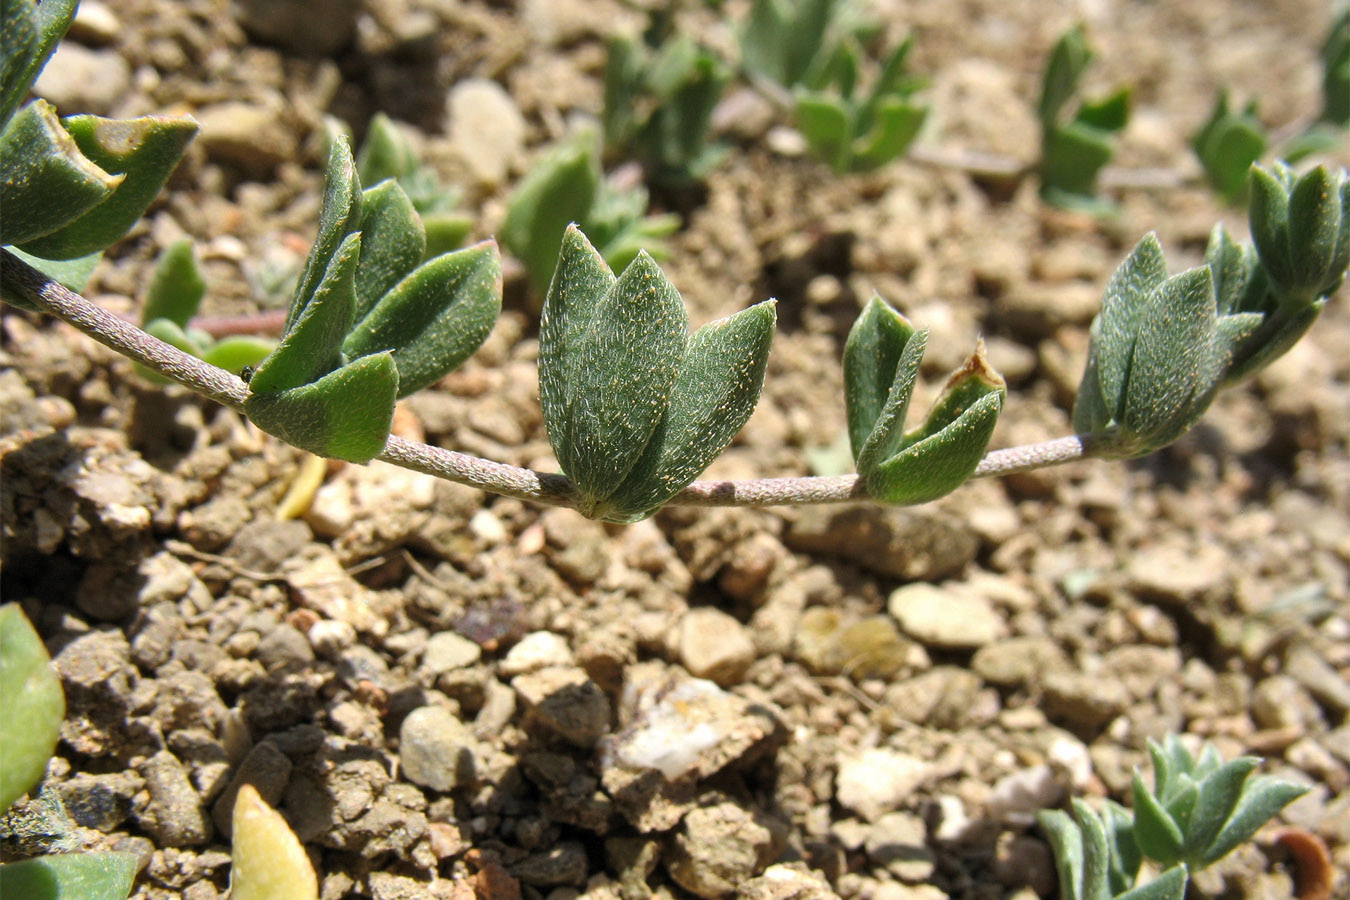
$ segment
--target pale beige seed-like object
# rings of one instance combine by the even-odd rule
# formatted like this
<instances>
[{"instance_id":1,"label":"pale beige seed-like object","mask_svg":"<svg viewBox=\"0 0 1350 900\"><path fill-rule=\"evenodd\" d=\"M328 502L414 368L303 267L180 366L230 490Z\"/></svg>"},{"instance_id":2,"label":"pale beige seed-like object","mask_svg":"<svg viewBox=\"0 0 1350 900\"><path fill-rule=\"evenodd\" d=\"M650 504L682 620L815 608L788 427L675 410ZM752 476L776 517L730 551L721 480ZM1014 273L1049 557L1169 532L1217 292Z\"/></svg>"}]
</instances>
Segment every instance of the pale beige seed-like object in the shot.
<instances>
[{"instance_id":1,"label":"pale beige seed-like object","mask_svg":"<svg viewBox=\"0 0 1350 900\"><path fill-rule=\"evenodd\" d=\"M245 784L239 789L233 812L233 837L230 900L318 900L317 878L302 845L283 817L263 800L253 786Z\"/></svg>"}]
</instances>

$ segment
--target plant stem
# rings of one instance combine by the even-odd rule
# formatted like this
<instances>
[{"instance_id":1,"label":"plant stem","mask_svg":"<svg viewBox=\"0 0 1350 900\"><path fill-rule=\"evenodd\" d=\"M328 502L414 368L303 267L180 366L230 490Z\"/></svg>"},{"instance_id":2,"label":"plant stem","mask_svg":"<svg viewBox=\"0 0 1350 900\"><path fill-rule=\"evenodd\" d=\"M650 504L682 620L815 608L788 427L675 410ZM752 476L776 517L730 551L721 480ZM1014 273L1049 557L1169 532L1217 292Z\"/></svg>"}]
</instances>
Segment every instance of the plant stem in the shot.
<instances>
[{"instance_id":1,"label":"plant stem","mask_svg":"<svg viewBox=\"0 0 1350 900\"><path fill-rule=\"evenodd\" d=\"M167 376L195 392L241 412L249 387L236 375L206 363L158 339L67 289L5 250L0 252L0 296L21 296L114 351ZM570 480L561 474L537 472L390 435L379 460L494 493L551 505L575 508L579 499ZM857 475L694 482L670 501L674 505L731 506L806 505L871 499ZM1041 443L988 452L977 468L973 477L1001 475L1073 461L1087 456L1090 450L1086 437L1072 436Z\"/></svg>"}]
</instances>

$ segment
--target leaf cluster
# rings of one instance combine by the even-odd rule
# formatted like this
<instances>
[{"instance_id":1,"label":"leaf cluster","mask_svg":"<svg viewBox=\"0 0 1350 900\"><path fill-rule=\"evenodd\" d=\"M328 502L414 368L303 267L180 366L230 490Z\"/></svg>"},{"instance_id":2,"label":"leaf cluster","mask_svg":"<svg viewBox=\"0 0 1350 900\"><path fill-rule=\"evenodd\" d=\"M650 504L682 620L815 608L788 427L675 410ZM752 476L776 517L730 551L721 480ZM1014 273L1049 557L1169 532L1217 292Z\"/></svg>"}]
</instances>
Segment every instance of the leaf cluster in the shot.
<instances>
[{"instance_id":1,"label":"leaf cluster","mask_svg":"<svg viewBox=\"0 0 1350 900\"><path fill-rule=\"evenodd\" d=\"M621 185L614 176L606 177L601 170L599 139L594 129L584 128L544 156L525 177L512 195L501 234L504 245L524 263L537 296L545 296L551 280L567 225L577 222L612 268L621 272L644 248L654 259L667 259L670 251L665 239L678 230L681 221L676 214L648 215L649 194L643 184Z\"/></svg>"},{"instance_id":2,"label":"leaf cluster","mask_svg":"<svg viewBox=\"0 0 1350 900\"><path fill-rule=\"evenodd\" d=\"M726 149L710 142L711 116L733 74L720 58L685 34L667 35L664 29L652 28L641 40L621 35L610 40L605 71L602 125L606 154L641 162L650 183L672 186L686 185L702 178L722 157Z\"/></svg>"},{"instance_id":3,"label":"leaf cluster","mask_svg":"<svg viewBox=\"0 0 1350 900\"><path fill-rule=\"evenodd\" d=\"M912 36L890 53L867 89L862 90L860 71L865 58L861 46L854 40L842 41L817 80L818 87L798 87L795 96L795 121L815 156L826 162L837 172L875 169L903 155L918 134L927 116L928 108L914 102L911 98L921 85L920 80L905 73L905 61L913 45Z\"/></svg>"},{"instance_id":4,"label":"leaf cluster","mask_svg":"<svg viewBox=\"0 0 1350 900\"><path fill-rule=\"evenodd\" d=\"M0 245L11 246L35 266L79 290L102 252L130 229L165 183L198 128L190 117L151 116L133 119L110 119L86 115L58 117L53 106L39 99L19 106L74 17L77 0L6 0L0 7L0 196ZM5 297L25 307L22 299Z\"/></svg>"},{"instance_id":5,"label":"leaf cluster","mask_svg":"<svg viewBox=\"0 0 1350 900\"><path fill-rule=\"evenodd\" d=\"M865 15L859 4L850 0L755 0L742 27L740 39L741 69L753 78L764 79L785 89L800 87L819 89L830 81L828 72L847 43L863 43L879 30L877 24Z\"/></svg>"},{"instance_id":6,"label":"leaf cluster","mask_svg":"<svg viewBox=\"0 0 1350 900\"><path fill-rule=\"evenodd\" d=\"M1081 100L1074 109L1069 108L1092 56L1083 27L1079 24L1063 33L1052 49L1043 78L1037 112L1041 127L1042 142L1039 169L1042 199L1062 208L1101 212L1111 207L1094 192L1098 174L1114 154L1114 134L1122 130L1128 122L1130 107L1130 89L1122 87L1103 97Z\"/></svg>"},{"instance_id":7,"label":"leaf cluster","mask_svg":"<svg viewBox=\"0 0 1350 900\"><path fill-rule=\"evenodd\" d=\"M432 168L423 164L408 134L384 113L376 113L369 123L365 138L356 153L355 162L358 176L363 185L374 185L389 179L395 180L403 190L420 218L426 235L426 256L435 257L460 247L472 229L474 221L468 214L456 210L461 195L457 188L442 183Z\"/></svg>"},{"instance_id":8,"label":"leaf cluster","mask_svg":"<svg viewBox=\"0 0 1350 900\"><path fill-rule=\"evenodd\" d=\"M1154 770L1154 787L1150 789L1136 770L1133 780L1133 812L1107 800L1099 813L1081 800L1072 801L1073 817L1061 810L1043 810L1037 816L1055 855L1062 895L1069 900L1182 900L1190 875L1211 865L1248 840L1269 820L1308 789L1304 786L1253 773L1262 761L1254 757L1241 757L1225 763L1211 744L1205 746L1198 758L1192 756L1178 737L1169 734L1161 745L1150 740L1148 747ZM1141 864L1146 857L1164 870L1158 878L1136 887Z\"/></svg>"},{"instance_id":9,"label":"leaf cluster","mask_svg":"<svg viewBox=\"0 0 1350 900\"><path fill-rule=\"evenodd\" d=\"M281 342L256 368L243 410L256 425L296 446L326 457L365 462L379 454L387 441L395 400L431 384L463 362L485 340L501 308L501 270L496 245L492 241L428 258L426 232L404 189L391 178L363 191L345 135L332 135L318 235L294 294Z\"/></svg>"},{"instance_id":10,"label":"leaf cluster","mask_svg":"<svg viewBox=\"0 0 1350 900\"><path fill-rule=\"evenodd\" d=\"M1278 162L1271 170L1252 167L1250 216L1254 247L1237 244L1221 225L1212 233L1203 265L1169 278L1162 248L1152 233L1141 240L1107 283L1102 310L1092 323L1089 356L1072 415L1075 429L1093 439L1093 453L1108 457L1135 457L1171 444L1200 419L1219 389L1248 377L1288 350L1310 327L1344 279L1350 260L1350 185L1343 170L1331 172L1320 166L1299 178Z\"/></svg>"},{"instance_id":11,"label":"leaf cluster","mask_svg":"<svg viewBox=\"0 0 1350 900\"><path fill-rule=\"evenodd\" d=\"M250 336L236 335L218 340L211 335L192 327L191 319L196 315L207 288L191 240L181 238L165 249L157 261L149 283L142 309L142 328L148 333L219 368L234 372L258 365L274 347L274 341ZM138 372L149 380L167 384L168 379L146 367L137 365Z\"/></svg>"}]
</instances>

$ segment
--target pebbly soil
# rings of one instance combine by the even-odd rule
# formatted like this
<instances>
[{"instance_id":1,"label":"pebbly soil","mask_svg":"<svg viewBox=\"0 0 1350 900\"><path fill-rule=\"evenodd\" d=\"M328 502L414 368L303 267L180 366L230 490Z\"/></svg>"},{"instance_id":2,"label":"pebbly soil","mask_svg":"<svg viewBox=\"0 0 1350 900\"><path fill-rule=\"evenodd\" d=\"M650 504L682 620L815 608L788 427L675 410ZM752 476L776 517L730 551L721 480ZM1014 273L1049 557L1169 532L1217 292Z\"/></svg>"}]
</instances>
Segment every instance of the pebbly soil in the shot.
<instances>
[{"instance_id":1,"label":"pebbly soil","mask_svg":"<svg viewBox=\"0 0 1350 900\"><path fill-rule=\"evenodd\" d=\"M1350 892L1350 322L1343 290L1306 341L1250 384L1222 396L1202 425L1168 450L1132 464L1088 462L971 485L918 509L668 510L637 526L611 527L380 465L331 467L303 517L279 520L282 497L306 464L301 455L204 400L141 382L128 364L62 325L5 308L0 396L4 599L25 605L65 679L69 716L42 791L5 824L5 857L90 846L141 853L137 900L215 900L227 894L229 804L246 780L285 814L312 854L325 898L838 897L901 900L1055 897L1054 867L1032 812L1074 797L1127 799L1147 741L1173 731L1267 759L1266 770L1312 787L1279 818L1324 840L1336 865L1335 897ZM283 303L272 284L304 256L318 210L319 123L330 112L360 128L377 109L417 127L429 157L489 237L500 224L511 185L574 118L599 112L605 36L640 19L619 2L372 0L346 20L343 4L126 1L87 7L41 88L63 110L122 115L189 110L204 130L167 192L98 270L89 292L108 308L132 312L155 254L181 234L194 238L212 281L207 313L234 316ZM931 330L924 397L983 335L1012 388L995 446L1065 435L1090 321L1108 273L1146 230L1157 230L1174 269L1196 264L1215 221L1245 234L1245 218L1199 187L1118 192L1119 215L1098 221L1045 208L1029 182L1003 191L958 169L904 160L871 175L839 177L796 155L771 106L746 91L728 100L728 157L699 190L662 198L686 216L667 269L699 323L774 295L781 323L759 411L710 475L742 478L840 469L842 336L874 290ZM1318 110L1318 48L1330 13L1325 2L1186 4L920 1L881 3L892 38L916 30L915 69L931 76L928 157L978 149L1030 161L1037 138L1031 110L1045 51L1075 16L1087 22L1098 53L1089 86L1136 85L1136 105L1117 163L1197 175L1187 144L1221 84L1259 103L1274 130L1295 128ZM553 467L537 401L533 304L518 273L493 336L469 364L401 409L399 432L510 463ZM1290 897L1297 871L1271 829L1193 883L1196 898ZM734 42L713 8L695 7L681 25L726 48ZM266 11L299 17L267 31Z\"/></svg>"}]
</instances>

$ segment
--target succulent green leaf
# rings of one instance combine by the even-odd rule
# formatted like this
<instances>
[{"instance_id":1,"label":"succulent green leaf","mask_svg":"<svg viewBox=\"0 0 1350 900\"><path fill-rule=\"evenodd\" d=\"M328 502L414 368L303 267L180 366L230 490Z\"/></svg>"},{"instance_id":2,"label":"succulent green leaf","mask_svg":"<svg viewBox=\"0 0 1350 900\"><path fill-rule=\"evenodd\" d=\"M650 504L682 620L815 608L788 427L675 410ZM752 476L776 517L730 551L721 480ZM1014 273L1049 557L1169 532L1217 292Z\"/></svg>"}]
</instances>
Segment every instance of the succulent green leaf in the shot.
<instances>
[{"instance_id":1,"label":"succulent green leaf","mask_svg":"<svg viewBox=\"0 0 1350 900\"><path fill-rule=\"evenodd\" d=\"M1267 776L1259 776L1247 780L1232 813L1212 843L1205 848L1200 860L1201 867L1207 866L1219 860L1239 845L1248 841L1267 822L1286 806L1307 792L1307 786L1281 780Z\"/></svg>"},{"instance_id":2,"label":"succulent green leaf","mask_svg":"<svg viewBox=\"0 0 1350 900\"><path fill-rule=\"evenodd\" d=\"M1142 856L1134 836L1133 818L1128 811L1113 801L1107 800L1103 802L1102 817L1110 853L1109 883L1112 896L1118 895L1129 889L1135 882L1142 860Z\"/></svg>"},{"instance_id":3,"label":"succulent green leaf","mask_svg":"<svg viewBox=\"0 0 1350 900\"><path fill-rule=\"evenodd\" d=\"M142 311L142 322L149 322L159 319L169 320L186 329L191 318L196 315L206 291L206 283L199 267L192 240L184 238L176 241L163 251L157 261L150 281Z\"/></svg>"},{"instance_id":4,"label":"succulent green leaf","mask_svg":"<svg viewBox=\"0 0 1350 900\"><path fill-rule=\"evenodd\" d=\"M125 176L108 173L84 155L56 116L54 108L43 100L35 100L12 118L0 137L0 207L5 211L0 220L0 244L22 244L57 231L106 201L123 181Z\"/></svg>"},{"instance_id":5,"label":"succulent green leaf","mask_svg":"<svg viewBox=\"0 0 1350 900\"><path fill-rule=\"evenodd\" d=\"M620 487L604 501L596 514L610 520L631 521L646 517L694 480L727 446L751 415L760 395L776 318L775 301L769 300L699 328L688 340L688 347L671 391L668 409L640 457Z\"/></svg>"},{"instance_id":6,"label":"succulent green leaf","mask_svg":"<svg viewBox=\"0 0 1350 900\"><path fill-rule=\"evenodd\" d=\"M1100 336L1098 347L1098 375L1103 399L1113 418L1118 420L1124 403L1136 338L1147 309L1148 298L1167 278L1166 260L1156 234L1151 232L1138 242L1124 262L1114 271L1105 288L1101 312L1095 326Z\"/></svg>"},{"instance_id":7,"label":"succulent green leaf","mask_svg":"<svg viewBox=\"0 0 1350 900\"><path fill-rule=\"evenodd\" d=\"M0 865L0 895L9 898L30 898L34 900L125 900L131 893L139 864L135 853L107 851L58 854Z\"/></svg>"},{"instance_id":8,"label":"succulent green leaf","mask_svg":"<svg viewBox=\"0 0 1350 900\"><path fill-rule=\"evenodd\" d=\"M385 180L362 192L361 219L362 250L355 277L356 302L355 313L357 322L365 318L388 291L422 262L426 248L426 234L411 201L401 186L394 180Z\"/></svg>"},{"instance_id":9,"label":"succulent green leaf","mask_svg":"<svg viewBox=\"0 0 1350 900\"><path fill-rule=\"evenodd\" d=\"M317 235L296 288L287 317L287 331L291 328L304 312L327 277L334 258L350 232L357 230L361 219L361 191L348 139L334 128L329 131L329 155L326 168L324 193L321 205Z\"/></svg>"},{"instance_id":10,"label":"succulent green leaf","mask_svg":"<svg viewBox=\"0 0 1350 900\"><path fill-rule=\"evenodd\" d=\"M1093 211L1104 204L1093 195L1098 173L1109 161L1114 152L1109 133L1082 122L1074 121L1053 126L1045 133L1041 164L1042 196L1046 201L1065 208Z\"/></svg>"},{"instance_id":11,"label":"succulent green leaf","mask_svg":"<svg viewBox=\"0 0 1350 900\"><path fill-rule=\"evenodd\" d=\"M1221 317L1241 312L1254 311L1249 292L1257 264L1254 252L1235 241L1223 225L1218 223L1212 231L1205 251L1205 262L1211 269L1216 301L1216 312Z\"/></svg>"},{"instance_id":12,"label":"succulent green leaf","mask_svg":"<svg viewBox=\"0 0 1350 900\"><path fill-rule=\"evenodd\" d=\"M501 233L503 241L507 248L525 263L535 290L542 295L548 290L562 241L562 235L569 223L582 221L593 204L601 179L601 175L594 133L583 131L542 158L522 181L512 197Z\"/></svg>"},{"instance_id":13,"label":"succulent green leaf","mask_svg":"<svg viewBox=\"0 0 1350 900\"><path fill-rule=\"evenodd\" d=\"M1249 215L1252 237L1262 264L1273 282L1281 288L1287 288L1294 280L1294 275L1289 230L1289 191L1278 165L1274 173L1256 165L1250 172L1251 195L1249 202Z\"/></svg>"},{"instance_id":14,"label":"succulent green leaf","mask_svg":"<svg viewBox=\"0 0 1350 900\"><path fill-rule=\"evenodd\" d=\"M1112 900L1108 880L1110 869L1110 852L1106 832L1102 822L1095 812L1082 800L1074 797L1072 804L1074 816L1083 835L1083 869L1081 893L1083 900Z\"/></svg>"},{"instance_id":15,"label":"succulent green leaf","mask_svg":"<svg viewBox=\"0 0 1350 900\"><path fill-rule=\"evenodd\" d=\"M65 701L60 679L53 668L45 646L18 604L11 603L0 606L0 720L6 724L0 732L0 811L6 810L42 778L56 743L65 710Z\"/></svg>"},{"instance_id":16,"label":"succulent green leaf","mask_svg":"<svg viewBox=\"0 0 1350 900\"><path fill-rule=\"evenodd\" d=\"M1140 323L1120 420L1125 428L1141 438L1171 441L1195 423L1218 384L1212 345L1215 328L1214 299L1210 268L1201 266L1168 279L1154 291Z\"/></svg>"},{"instance_id":17,"label":"succulent green leaf","mask_svg":"<svg viewBox=\"0 0 1350 900\"><path fill-rule=\"evenodd\" d=\"M257 368L275 346L275 341L250 336L238 335L225 338L205 348L200 357L207 363L237 374L247 367Z\"/></svg>"},{"instance_id":18,"label":"succulent green leaf","mask_svg":"<svg viewBox=\"0 0 1350 900\"><path fill-rule=\"evenodd\" d=\"M362 244L359 232L347 235L330 259L329 267L299 316L290 322L280 343L258 368L250 384L252 391L265 394L301 387L337 369L341 363L341 346L353 323L355 304L355 274Z\"/></svg>"},{"instance_id":19,"label":"succulent green leaf","mask_svg":"<svg viewBox=\"0 0 1350 900\"><path fill-rule=\"evenodd\" d=\"M790 87L803 82L827 45L827 38L831 33L831 21L839 4L833 0L799 0L793 3L782 0L756 0L747 18L741 38L741 64L745 70L785 87Z\"/></svg>"},{"instance_id":20,"label":"succulent green leaf","mask_svg":"<svg viewBox=\"0 0 1350 900\"><path fill-rule=\"evenodd\" d=\"M913 504L928 502L949 493L970 478L987 448L1006 395L1005 381L988 364L981 345L963 368L954 376L923 426L906 435L903 450L867 470L859 468L869 492L873 497L888 503Z\"/></svg>"},{"instance_id":21,"label":"succulent green leaf","mask_svg":"<svg viewBox=\"0 0 1350 900\"><path fill-rule=\"evenodd\" d=\"M1200 860L1233 812L1249 775L1260 765L1260 759L1253 757L1241 757L1224 764L1204 777L1198 785L1198 795L1189 825L1185 830L1184 858L1193 864Z\"/></svg>"},{"instance_id":22,"label":"succulent green leaf","mask_svg":"<svg viewBox=\"0 0 1350 900\"><path fill-rule=\"evenodd\" d=\"M688 339L686 314L679 294L649 255L641 253L607 291L597 296L563 299L564 308L576 302L595 306L584 331L569 343L561 360L548 360L541 341L541 365L562 365L569 390L562 421L555 424L546 419L551 441L556 430L562 443L560 458L571 462L563 469L584 497L598 503L614 492L636 463L665 413ZM552 304L555 290L574 282L558 277L547 301Z\"/></svg>"},{"instance_id":23,"label":"succulent green leaf","mask_svg":"<svg viewBox=\"0 0 1350 900\"><path fill-rule=\"evenodd\" d=\"M1298 286L1317 297L1335 290L1343 280L1345 267L1350 258L1350 210L1345 208L1343 197L1346 182L1343 172L1330 173L1325 166L1318 166L1298 179L1290 196L1288 206L1289 223L1288 234L1292 266Z\"/></svg>"},{"instance_id":24,"label":"succulent green leaf","mask_svg":"<svg viewBox=\"0 0 1350 900\"><path fill-rule=\"evenodd\" d=\"M559 463L566 472L572 464L570 422L568 409L573 387L570 381L570 362L599 307L598 299L610 292L616 279L601 256L576 226L572 224L565 232L556 269L542 312L540 330L539 370L541 405L551 444Z\"/></svg>"},{"instance_id":25,"label":"succulent green leaf","mask_svg":"<svg viewBox=\"0 0 1350 900\"><path fill-rule=\"evenodd\" d=\"M448 212L423 212L421 216L426 236L426 257L430 258L450 252L461 247L473 228L475 220L467 214Z\"/></svg>"},{"instance_id":26,"label":"succulent green leaf","mask_svg":"<svg viewBox=\"0 0 1350 900\"><path fill-rule=\"evenodd\" d=\"M1225 386L1235 384L1245 379L1284 354L1308 331L1326 306L1328 299L1324 297L1300 309L1287 318L1267 336L1263 336L1256 346L1250 349L1244 348L1242 356L1236 360L1226 373L1224 381Z\"/></svg>"},{"instance_id":27,"label":"succulent green leaf","mask_svg":"<svg viewBox=\"0 0 1350 900\"><path fill-rule=\"evenodd\" d=\"M1068 814L1061 810L1040 810L1037 814L1037 819L1052 848L1059 882L1059 895L1062 900L1087 900L1082 891L1084 864L1084 837L1081 829Z\"/></svg>"},{"instance_id":28,"label":"succulent green leaf","mask_svg":"<svg viewBox=\"0 0 1350 900\"><path fill-rule=\"evenodd\" d=\"M107 173L123 176L107 199L61 228L32 240L18 242L23 250L48 259L72 259L103 250L121 238L139 218L167 181L199 127L191 117L150 116L133 119L108 119L86 115L66 117L61 123L85 158Z\"/></svg>"},{"instance_id":29,"label":"succulent green leaf","mask_svg":"<svg viewBox=\"0 0 1350 900\"><path fill-rule=\"evenodd\" d=\"M410 141L397 124L382 112L377 112L369 122L366 135L354 161L360 184L373 186L388 179L400 179L410 175L418 169L419 161Z\"/></svg>"},{"instance_id":30,"label":"succulent green leaf","mask_svg":"<svg viewBox=\"0 0 1350 900\"><path fill-rule=\"evenodd\" d=\"M1097 129L1109 132L1122 130L1129 122L1131 91L1129 87L1121 87L1112 93L1098 100L1084 101L1075 117L1077 121Z\"/></svg>"},{"instance_id":31,"label":"succulent green leaf","mask_svg":"<svg viewBox=\"0 0 1350 900\"><path fill-rule=\"evenodd\" d=\"M1077 89L1078 83L1092 56L1092 51L1087 45L1084 29L1080 24L1063 33L1052 49L1043 79L1041 96L1038 106L1038 116L1046 128L1056 122L1063 107Z\"/></svg>"},{"instance_id":32,"label":"succulent green leaf","mask_svg":"<svg viewBox=\"0 0 1350 900\"><path fill-rule=\"evenodd\" d=\"M875 109L875 121L873 127L855 142L852 155L852 169L865 170L878 167L903 155L917 136L927 116L928 107L914 105L899 97L887 97L879 101Z\"/></svg>"},{"instance_id":33,"label":"succulent green leaf","mask_svg":"<svg viewBox=\"0 0 1350 900\"><path fill-rule=\"evenodd\" d=\"M1084 372L1076 395L1072 413L1072 423L1076 434L1099 435L1105 433L1114 422L1115 402L1104 397L1104 388L1101 382L1101 360L1100 315L1091 324L1089 350Z\"/></svg>"},{"instance_id":34,"label":"succulent green leaf","mask_svg":"<svg viewBox=\"0 0 1350 900\"><path fill-rule=\"evenodd\" d=\"M846 341L843 360L846 405L850 442L855 460L860 461L867 447L869 462L878 462L899 450L903 440L903 424L927 338L927 331L916 331L904 316L893 309L878 295L874 295L854 323Z\"/></svg>"},{"instance_id":35,"label":"succulent green leaf","mask_svg":"<svg viewBox=\"0 0 1350 900\"><path fill-rule=\"evenodd\" d=\"M1147 788L1138 772L1134 772L1133 789L1136 841L1141 851L1146 857L1165 865L1179 860L1184 844L1184 840L1181 830L1168 813L1159 798Z\"/></svg>"},{"instance_id":36,"label":"succulent green leaf","mask_svg":"<svg viewBox=\"0 0 1350 900\"><path fill-rule=\"evenodd\" d=\"M433 383L467 359L486 339L501 310L501 263L495 242L489 241L432 259L412 271L380 299L371 311L353 327L342 345L347 357L357 357L390 349L399 372L399 396L406 396Z\"/></svg>"},{"instance_id":37,"label":"succulent green leaf","mask_svg":"<svg viewBox=\"0 0 1350 900\"><path fill-rule=\"evenodd\" d=\"M1178 776L1178 783L1171 794L1163 799L1164 806L1184 837L1189 833L1199 794L1197 783L1188 773Z\"/></svg>"},{"instance_id":38,"label":"succulent green leaf","mask_svg":"<svg viewBox=\"0 0 1350 900\"><path fill-rule=\"evenodd\" d=\"M1188 880L1188 873L1185 865L1175 865L1150 882L1118 895L1114 900L1181 900L1185 897Z\"/></svg>"},{"instance_id":39,"label":"succulent green leaf","mask_svg":"<svg viewBox=\"0 0 1350 900\"><path fill-rule=\"evenodd\" d=\"M377 353L354 361L301 386L262 393L253 390L245 400L244 413L260 428L292 445L324 457L364 463L378 455L387 442L398 392L398 370L390 353Z\"/></svg>"},{"instance_id":40,"label":"succulent green leaf","mask_svg":"<svg viewBox=\"0 0 1350 900\"><path fill-rule=\"evenodd\" d=\"M44 0L40 3L29 0L5 0L0 6L0 128L4 127L20 104L72 22L79 0Z\"/></svg>"},{"instance_id":41,"label":"succulent green leaf","mask_svg":"<svg viewBox=\"0 0 1350 900\"><path fill-rule=\"evenodd\" d=\"M840 170L846 167L848 146L853 136L854 123L852 110L843 99L826 94L802 91L798 93L795 103L795 121L798 129L806 139L814 155Z\"/></svg>"},{"instance_id":42,"label":"succulent green leaf","mask_svg":"<svg viewBox=\"0 0 1350 900\"><path fill-rule=\"evenodd\" d=\"M1248 169L1265 151L1267 141L1264 128L1256 116L1255 104L1251 103L1241 112L1230 111L1227 92L1221 90L1210 117L1193 138L1192 145L1211 183L1229 203L1236 201L1246 189Z\"/></svg>"}]
</instances>

